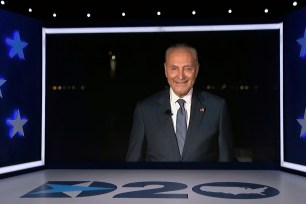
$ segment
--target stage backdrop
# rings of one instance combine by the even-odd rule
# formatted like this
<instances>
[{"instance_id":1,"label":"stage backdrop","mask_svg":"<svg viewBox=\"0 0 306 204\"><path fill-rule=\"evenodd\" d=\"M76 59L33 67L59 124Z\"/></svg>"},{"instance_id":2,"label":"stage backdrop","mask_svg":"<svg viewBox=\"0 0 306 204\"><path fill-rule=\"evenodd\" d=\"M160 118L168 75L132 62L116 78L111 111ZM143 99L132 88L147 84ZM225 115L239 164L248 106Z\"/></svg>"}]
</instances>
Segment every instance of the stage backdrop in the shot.
<instances>
[{"instance_id":1,"label":"stage backdrop","mask_svg":"<svg viewBox=\"0 0 306 204\"><path fill-rule=\"evenodd\" d=\"M281 165L284 167L306 172L306 93L306 21L305 23L306 15L306 8L303 8L285 17L284 26L284 67L283 74L284 86L283 93L284 97L283 104L283 119L284 126L282 135L283 139Z\"/></svg>"},{"instance_id":2,"label":"stage backdrop","mask_svg":"<svg viewBox=\"0 0 306 204\"><path fill-rule=\"evenodd\" d=\"M43 151L42 124L42 101L42 83L42 25L40 21L14 13L3 10L0 10L0 174L23 169L33 167L44 165Z\"/></svg>"},{"instance_id":3,"label":"stage backdrop","mask_svg":"<svg viewBox=\"0 0 306 204\"><path fill-rule=\"evenodd\" d=\"M47 150L49 162L124 162L132 119L132 114L137 101L163 88L166 84L163 72L164 49L172 43L187 42L198 48L201 68L196 86L222 96L228 101L233 124L237 157L246 161L267 161L278 162L279 158L278 146L281 140L281 166L306 172L306 160L303 156L306 152L306 86L305 82L306 26L303 22L306 17L305 7L284 17L284 50L281 45L282 41L281 24L263 28L233 29L220 26L191 26L193 30L179 30L183 27L171 27L145 28L115 28L109 32L80 29L75 32L47 29L48 34L56 35L46 35L48 52L46 56L47 64L42 63L42 25L40 21L0 9L0 112L0 174L32 167L44 165L44 95L44 68L48 67L48 84L47 88L48 106L47 129L48 141ZM282 58L282 51L284 51L284 62Z\"/></svg>"}]
</instances>

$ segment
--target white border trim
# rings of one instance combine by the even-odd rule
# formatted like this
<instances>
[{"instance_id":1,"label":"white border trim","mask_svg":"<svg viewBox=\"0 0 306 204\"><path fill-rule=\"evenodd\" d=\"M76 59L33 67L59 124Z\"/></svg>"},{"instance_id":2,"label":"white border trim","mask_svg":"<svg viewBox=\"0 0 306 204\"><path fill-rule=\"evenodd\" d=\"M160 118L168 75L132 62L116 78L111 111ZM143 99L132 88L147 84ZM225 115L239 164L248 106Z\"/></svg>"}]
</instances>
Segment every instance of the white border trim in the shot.
<instances>
[{"instance_id":1,"label":"white border trim","mask_svg":"<svg viewBox=\"0 0 306 204\"><path fill-rule=\"evenodd\" d=\"M287 162L283 160L281 162L281 167L282 167L290 169L299 171L304 172L306 172L306 166L302 165L289 162Z\"/></svg>"},{"instance_id":2,"label":"white border trim","mask_svg":"<svg viewBox=\"0 0 306 204\"><path fill-rule=\"evenodd\" d=\"M135 27L102 27L68 28L43 28L43 47L42 51L43 63L43 105L42 128L42 134L43 138L42 143L43 149L42 155L43 163L44 165L45 135L44 131L45 127L45 75L46 49L46 34L77 34L110 33L138 33L143 32L147 33L151 32L187 32L194 31L192 32L201 31L228 31L251 30L280 30L280 123L281 155L281 166L292 168L304 171L306 171L301 165L292 164L284 161L284 139L283 108L283 23L274 23L272 24L256 24L234 25L227 25L205 26L170 26L142 27L139 26Z\"/></svg>"},{"instance_id":3,"label":"white border trim","mask_svg":"<svg viewBox=\"0 0 306 204\"><path fill-rule=\"evenodd\" d=\"M44 165L44 161L34 161L36 162L32 162L20 164L10 166L2 167L0 169L0 175L6 173L8 173L16 171L23 170L36 167L42 166Z\"/></svg>"},{"instance_id":4,"label":"white border trim","mask_svg":"<svg viewBox=\"0 0 306 204\"><path fill-rule=\"evenodd\" d=\"M46 49L45 51L46 43L46 36L44 30L44 28L42 28L42 109L41 128L41 155L42 165L45 165L45 113L46 95L46 62Z\"/></svg>"},{"instance_id":5,"label":"white border trim","mask_svg":"<svg viewBox=\"0 0 306 204\"><path fill-rule=\"evenodd\" d=\"M281 24L246 24L244 25L229 25L207 26L167 26L159 27L161 26L153 27L105 27L83 28L44 28L44 32L47 34L75 34L86 33L90 34L95 33L127 33L150 32L187 32L194 31L192 32L201 31L226 31L249 30L263 30L280 29Z\"/></svg>"},{"instance_id":6,"label":"white border trim","mask_svg":"<svg viewBox=\"0 0 306 204\"><path fill-rule=\"evenodd\" d=\"M283 93L284 84L283 81L283 29L282 29L281 28L280 37L280 45L282 45L280 48L280 148L281 152L280 153L281 167L284 161L284 107L283 98L284 100ZM283 28L283 25L282 27Z\"/></svg>"}]
</instances>

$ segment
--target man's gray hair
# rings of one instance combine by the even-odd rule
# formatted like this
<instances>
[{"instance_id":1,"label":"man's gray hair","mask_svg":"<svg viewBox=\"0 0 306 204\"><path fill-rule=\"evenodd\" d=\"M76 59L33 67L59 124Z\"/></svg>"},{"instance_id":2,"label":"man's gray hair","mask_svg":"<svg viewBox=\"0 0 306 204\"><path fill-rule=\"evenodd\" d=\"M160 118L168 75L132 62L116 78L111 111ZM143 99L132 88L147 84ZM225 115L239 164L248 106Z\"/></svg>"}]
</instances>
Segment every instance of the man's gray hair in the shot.
<instances>
[{"instance_id":1,"label":"man's gray hair","mask_svg":"<svg viewBox=\"0 0 306 204\"><path fill-rule=\"evenodd\" d=\"M167 61L168 56L170 52L176 49L187 49L191 51L195 59L196 63L198 63L198 57L197 50L192 46L186 43L179 43L172 45L166 49L165 56L165 61Z\"/></svg>"}]
</instances>

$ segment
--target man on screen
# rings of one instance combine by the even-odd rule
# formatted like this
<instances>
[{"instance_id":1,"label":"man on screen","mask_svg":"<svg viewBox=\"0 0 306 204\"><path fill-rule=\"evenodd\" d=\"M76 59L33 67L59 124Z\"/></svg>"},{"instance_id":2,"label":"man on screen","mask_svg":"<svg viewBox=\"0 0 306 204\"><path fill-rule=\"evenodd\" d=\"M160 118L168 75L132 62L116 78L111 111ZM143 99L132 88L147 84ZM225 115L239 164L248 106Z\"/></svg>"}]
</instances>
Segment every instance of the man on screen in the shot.
<instances>
[{"instance_id":1,"label":"man on screen","mask_svg":"<svg viewBox=\"0 0 306 204\"><path fill-rule=\"evenodd\" d=\"M220 97L207 92L198 90L193 87L199 71L199 65L197 52L195 48L186 44L176 44L166 49L164 68L166 78L170 87L155 94L139 102L135 109L133 122L126 161L141 161L172 162L184 161L193 162L228 162L234 160L234 153L230 120L227 108L226 101Z\"/></svg>"}]
</instances>

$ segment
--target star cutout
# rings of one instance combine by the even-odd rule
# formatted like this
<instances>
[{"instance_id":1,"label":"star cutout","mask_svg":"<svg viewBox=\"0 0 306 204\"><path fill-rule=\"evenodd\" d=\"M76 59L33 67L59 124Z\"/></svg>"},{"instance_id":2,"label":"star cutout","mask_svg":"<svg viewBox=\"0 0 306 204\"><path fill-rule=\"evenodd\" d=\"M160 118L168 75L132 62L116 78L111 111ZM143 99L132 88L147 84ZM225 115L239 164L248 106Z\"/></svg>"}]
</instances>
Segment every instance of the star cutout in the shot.
<instances>
[{"instance_id":1,"label":"star cutout","mask_svg":"<svg viewBox=\"0 0 306 204\"><path fill-rule=\"evenodd\" d=\"M300 124L302 126L301 130L300 137L306 137L306 110L305 108L304 117L303 119L297 119L297 120Z\"/></svg>"},{"instance_id":2,"label":"star cutout","mask_svg":"<svg viewBox=\"0 0 306 204\"><path fill-rule=\"evenodd\" d=\"M7 44L11 46L10 53L9 51L9 55L12 59L16 54L20 57L19 58L24 60L25 59L24 57L23 48L24 48L29 44L21 41L20 36L18 31L17 30L14 34L14 39L6 39Z\"/></svg>"},{"instance_id":3,"label":"star cutout","mask_svg":"<svg viewBox=\"0 0 306 204\"><path fill-rule=\"evenodd\" d=\"M59 193L73 191L101 191L113 189L113 188L100 187L96 187L78 186L65 185L59 184L49 184L47 185L53 189L49 189L36 192L30 193L33 194L44 194L55 193Z\"/></svg>"},{"instance_id":4,"label":"star cutout","mask_svg":"<svg viewBox=\"0 0 306 204\"><path fill-rule=\"evenodd\" d=\"M17 133L18 133L22 136L24 136L24 133L23 128L24 124L29 120L25 119L21 119L19 110L18 109L16 119L12 120L7 120L9 124L13 126L13 132L10 136L11 138Z\"/></svg>"},{"instance_id":5,"label":"star cutout","mask_svg":"<svg viewBox=\"0 0 306 204\"><path fill-rule=\"evenodd\" d=\"M0 79L0 87L7 81L3 79L2 79ZM0 98L3 98L2 93L0 88Z\"/></svg>"},{"instance_id":6,"label":"star cutout","mask_svg":"<svg viewBox=\"0 0 306 204\"><path fill-rule=\"evenodd\" d=\"M304 57L306 53L306 30L305 28L304 37L297 40L297 42L301 45L300 56L300 57Z\"/></svg>"}]
</instances>

